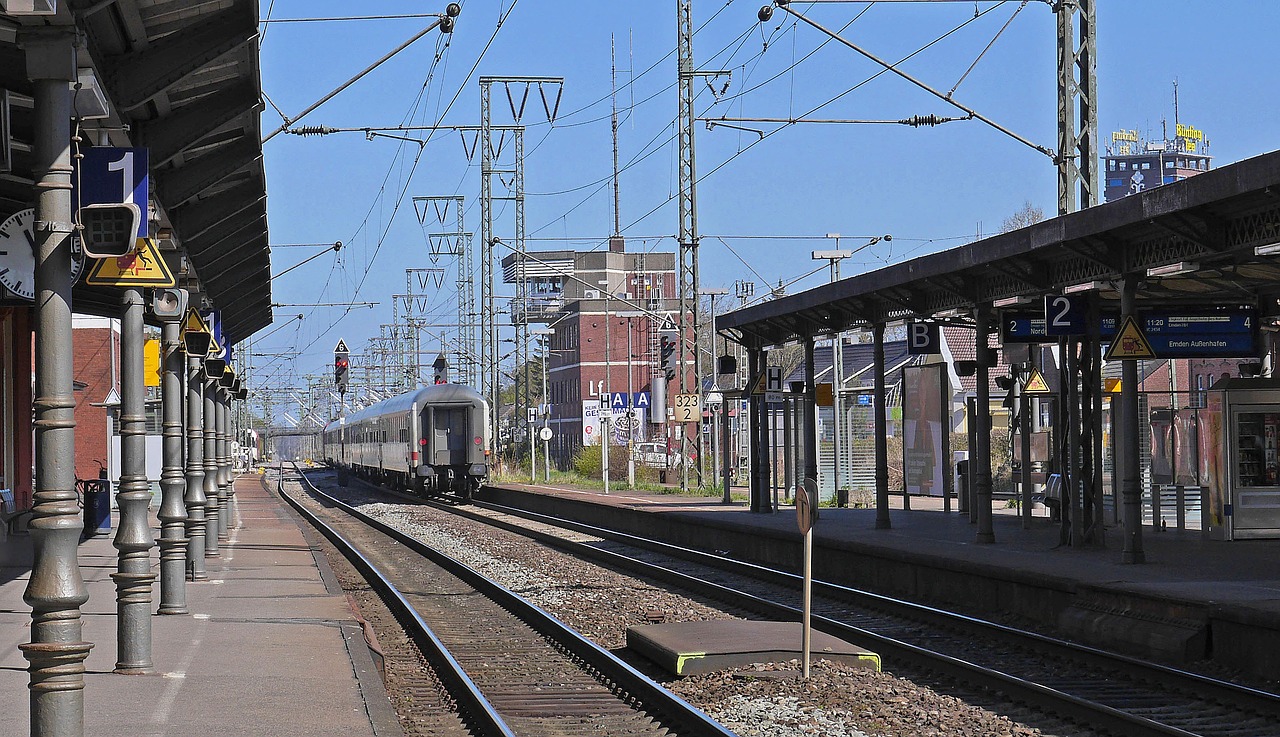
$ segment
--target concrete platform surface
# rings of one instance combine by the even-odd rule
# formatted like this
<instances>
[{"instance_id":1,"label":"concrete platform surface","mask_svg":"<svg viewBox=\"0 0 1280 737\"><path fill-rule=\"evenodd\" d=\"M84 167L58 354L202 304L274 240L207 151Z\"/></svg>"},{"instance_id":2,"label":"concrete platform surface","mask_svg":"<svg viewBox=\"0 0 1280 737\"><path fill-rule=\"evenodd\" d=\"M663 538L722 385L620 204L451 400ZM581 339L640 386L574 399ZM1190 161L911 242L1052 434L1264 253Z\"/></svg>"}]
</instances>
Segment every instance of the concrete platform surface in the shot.
<instances>
[{"instance_id":1,"label":"concrete platform surface","mask_svg":"<svg viewBox=\"0 0 1280 737\"><path fill-rule=\"evenodd\" d=\"M149 675L119 675L112 673L116 660L116 591L110 574L116 570L117 553L108 535L92 538L79 545L79 562L90 600L82 607L83 639L96 644L87 659L84 695L85 733L101 737L180 737L290 735L349 737L399 737L402 733L363 638L362 629L322 555L314 547L284 503L264 488L259 476L246 475L235 482L241 526L222 544L220 557L205 559L210 580L185 586L189 614L151 617L154 672ZM30 609L22 600L30 576L31 538L19 534L0 541L0 692L4 692L0 737L30 734L27 663L17 646L29 640ZM153 586L153 611L159 606L159 580ZM153 570L158 573L158 549L152 549Z\"/></svg>"},{"instance_id":2,"label":"concrete platform surface","mask_svg":"<svg viewBox=\"0 0 1280 737\"><path fill-rule=\"evenodd\" d=\"M785 662L802 657L802 628L800 622L782 622L735 620L713 620L627 627L626 645L676 675L694 675L759 663ZM879 655L814 629L811 634L811 658L821 658L880 670L881 663Z\"/></svg>"}]
</instances>

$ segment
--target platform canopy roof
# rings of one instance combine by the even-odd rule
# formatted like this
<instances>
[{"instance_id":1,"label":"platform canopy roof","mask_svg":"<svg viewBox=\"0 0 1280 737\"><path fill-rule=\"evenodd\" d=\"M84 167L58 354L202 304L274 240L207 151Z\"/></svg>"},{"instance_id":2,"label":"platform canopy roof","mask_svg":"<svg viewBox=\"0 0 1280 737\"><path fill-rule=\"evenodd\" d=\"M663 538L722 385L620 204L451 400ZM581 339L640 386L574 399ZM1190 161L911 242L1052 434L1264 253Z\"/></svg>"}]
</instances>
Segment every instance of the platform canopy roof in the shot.
<instances>
[{"instance_id":1,"label":"platform canopy roof","mask_svg":"<svg viewBox=\"0 0 1280 737\"><path fill-rule=\"evenodd\" d=\"M1128 274L1143 277L1138 299L1149 304L1256 306L1263 317L1280 314L1280 150L1084 210L1045 220L1027 227L717 316L716 329L749 347L762 348L907 319L941 316L1020 296L1035 298L1072 288L1098 292L1103 299L1118 299L1119 282ZM1258 255L1255 249L1276 244L1277 255Z\"/></svg>"},{"instance_id":2,"label":"platform canopy roof","mask_svg":"<svg viewBox=\"0 0 1280 737\"><path fill-rule=\"evenodd\" d=\"M32 206L33 93L20 40L24 26L75 26L82 40L76 59L81 70L91 69L110 116L83 121L85 144L99 144L106 135L111 145L148 148L154 227L161 248L179 273L179 284L203 296L206 306L221 309L224 333L233 344L271 323L271 292L265 185L259 117L262 108L256 0L34 0L36 5L54 5L55 15L0 14L0 88L9 92L11 171L0 173L0 215ZM77 284L72 307L78 312L114 317L120 311L118 290ZM5 0L4 7L20 3L30 5L33 0ZM83 86L76 101L90 94Z\"/></svg>"}]
</instances>

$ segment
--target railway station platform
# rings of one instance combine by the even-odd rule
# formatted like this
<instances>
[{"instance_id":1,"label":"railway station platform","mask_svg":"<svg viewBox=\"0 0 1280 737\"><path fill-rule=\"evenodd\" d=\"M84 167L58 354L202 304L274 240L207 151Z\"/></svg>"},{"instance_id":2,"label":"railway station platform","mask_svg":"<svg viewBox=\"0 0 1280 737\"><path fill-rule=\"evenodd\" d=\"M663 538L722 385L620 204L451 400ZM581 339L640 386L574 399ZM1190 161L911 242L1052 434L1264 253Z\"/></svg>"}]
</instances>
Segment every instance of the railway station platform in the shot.
<instances>
[{"instance_id":1,"label":"railway station platform","mask_svg":"<svg viewBox=\"0 0 1280 737\"><path fill-rule=\"evenodd\" d=\"M81 608L85 640L95 644L87 659L84 695L85 733L101 737L243 735L397 736L402 734L356 618L323 555L283 501L264 488L261 476L245 475L234 482L242 525L220 547L222 557L205 559L210 580L186 585L187 615L152 616L153 675L114 675L116 658L116 588L109 575L116 570L117 553L108 534L81 542L78 558L90 600ZM12 695L1 710L0 737L27 735L29 720L27 664L17 646L29 640L30 610L21 599L30 575L31 543L27 535L0 537L0 691ZM159 606L159 581L153 586L153 609ZM152 551L153 570L158 570L158 552Z\"/></svg>"},{"instance_id":2,"label":"railway station platform","mask_svg":"<svg viewBox=\"0 0 1280 737\"><path fill-rule=\"evenodd\" d=\"M1274 679L1274 662L1280 662L1280 540L1209 541L1198 532L1143 528L1144 564L1121 564L1122 527L1107 528L1104 547L1074 548L1060 545L1058 522L1038 516L1026 530L1013 509L993 510L995 544L976 544L976 527L966 515L942 511L941 499L912 497L910 512L901 508L901 497L892 497L890 529L876 530L874 509L822 508L814 529L814 577L889 595L958 608L980 616L998 615L1079 641L1170 663L1209 661ZM481 490L483 500L555 515L796 572L802 570L801 541L793 506L771 514L751 513L744 501L724 506L718 498L639 493L614 488L613 493L537 485L506 484Z\"/></svg>"}]
</instances>

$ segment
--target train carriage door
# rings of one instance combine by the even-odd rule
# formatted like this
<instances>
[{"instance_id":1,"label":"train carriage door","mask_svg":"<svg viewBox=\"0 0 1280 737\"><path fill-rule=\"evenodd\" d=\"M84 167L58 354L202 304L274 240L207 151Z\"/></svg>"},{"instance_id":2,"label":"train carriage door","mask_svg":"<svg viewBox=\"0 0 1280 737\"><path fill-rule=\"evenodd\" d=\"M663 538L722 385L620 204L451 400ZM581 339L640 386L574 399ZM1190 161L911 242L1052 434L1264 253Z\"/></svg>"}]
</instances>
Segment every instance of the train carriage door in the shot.
<instances>
[{"instance_id":1,"label":"train carriage door","mask_svg":"<svg viewBox=\"0 0 1280 737\"><path fill-rule=\"evenodd\" d=\"M435 465L457 465L466 463L467 440L469 440L468 413L466 407L437 407L435 411L435 442L434 446L435 458Z\"/></svg>"},{"instance_id":2,"label":"train carriage door","mask_svg":"<svg viewBox=\"0 0 1280 737\"><path fill-rule=\"evenodd\" d=\"M421 451L421 424L413 422L413 418L420 417L418 405L415 401L411 408L411 412L407 421L409 428L409 455L407 459L411 476L416 475Z\"/></svg>"}]
</instances>

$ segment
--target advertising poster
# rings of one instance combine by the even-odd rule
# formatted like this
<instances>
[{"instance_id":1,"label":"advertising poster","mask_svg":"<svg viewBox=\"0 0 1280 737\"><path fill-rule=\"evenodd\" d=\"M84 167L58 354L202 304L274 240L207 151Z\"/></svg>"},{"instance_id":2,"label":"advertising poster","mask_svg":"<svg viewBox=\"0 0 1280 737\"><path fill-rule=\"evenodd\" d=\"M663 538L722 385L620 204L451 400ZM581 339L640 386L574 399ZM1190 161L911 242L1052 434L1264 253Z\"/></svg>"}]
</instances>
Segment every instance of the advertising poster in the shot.
<instances>
[{"instance_id":1,"label":"advertising poster","mask_svg":"<svg viewBox=\"0 0 1280 737\"><path fill-rule=\"evenodd\" d=\"M945 395L942 384L946 380L942 364L904 368L903 418L904 428L904 475L907 494L941 496L945 493L949 473L945 443L947 430L945 426L942 400Z\"/></svg>"},{"instance_id":2,"label":"advertising poster","mask_svg":"<svg viewBox=\"0 0 1280 737\"><path fill-rule=\"evenodd\" d=\"M614 408L611 426L612 432L612 444L622 446L628 445L629 438L632 442L641 442L645 440L644 433L646 410L642 408L622 409Z\"/></svg>"},{"instance_id":3,"label":"advertising poster","mask_svg":"<svg viewBox=\"0 0 1280 737\"><path fill-rule=\"evenodd\" d=\"M599 402L594 400L585 400L583 404L582 427L582 445L587 446L598 445L600 441L600 409Z\"/></svg>"}]
</instances>

